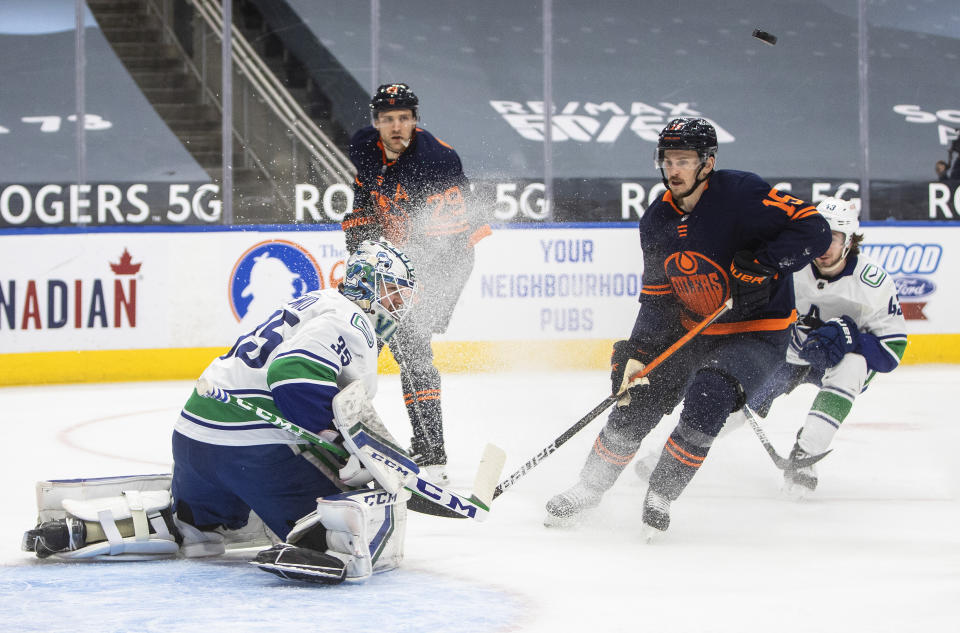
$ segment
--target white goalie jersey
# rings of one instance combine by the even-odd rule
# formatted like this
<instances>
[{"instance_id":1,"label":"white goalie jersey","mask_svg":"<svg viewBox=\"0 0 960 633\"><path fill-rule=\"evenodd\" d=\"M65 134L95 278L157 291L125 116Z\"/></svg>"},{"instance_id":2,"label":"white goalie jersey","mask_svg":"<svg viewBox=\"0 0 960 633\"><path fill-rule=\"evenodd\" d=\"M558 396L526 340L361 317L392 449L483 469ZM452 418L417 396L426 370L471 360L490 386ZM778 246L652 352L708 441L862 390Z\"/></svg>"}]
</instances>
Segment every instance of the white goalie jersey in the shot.
<instances>
[{"instance_id":1,"label":"white goalie jersey","mask_svg":"<svg viewBox=\"0 0 960 633\"><path fill-rule=\"evenodd\" d=\"M907 343L906 327L895 284L887 272L867 255L862 253L849 258L845 269L834 278L828 279L817 276L814 265L809 265L794 274L796 307L801 319L791 328L791 340L787 355L788 362L795 364L807 364L797 356L808 334L815 327L815 323L845 316L852 318L861 333L861 349L857 352L865 356L870 371L889 372L899 365Z\"/></svg>"},{"instance_id":2,"label":"white goalie jersey","mask_svg":"<svg viewBox=\"0 0 960 633\"><path fill-rule=\"evenodd\" d=\"M253 331L241 337L226 354L213 361L201 375L212 384L315 433L330 427L332 420L332 399L342 389L354 381L360 380L371 398L375 394L378 347L373 327L366 315L336 289L325 289L308 293L284 305ZM303 440L244 411L210 398L202 398L194 392L185 405L175 426L179 433L196 440L213 444L237 446L268 444L298 444Z\"/></svg>"}]
</instances>

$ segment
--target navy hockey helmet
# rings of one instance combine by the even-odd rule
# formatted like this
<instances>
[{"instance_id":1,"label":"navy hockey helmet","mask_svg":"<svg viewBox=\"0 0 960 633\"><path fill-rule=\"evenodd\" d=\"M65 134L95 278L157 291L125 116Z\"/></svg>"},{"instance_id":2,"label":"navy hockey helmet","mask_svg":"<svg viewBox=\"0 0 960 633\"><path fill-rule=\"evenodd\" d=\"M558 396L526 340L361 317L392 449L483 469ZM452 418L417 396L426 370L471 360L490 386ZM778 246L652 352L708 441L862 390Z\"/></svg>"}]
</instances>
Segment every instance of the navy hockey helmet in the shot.
<instances>
[{"instance_id":1,"label":"navy hockey helmet","mask_svg":"<svg viewBox=\"0 0 960 633\"><path fill-rule=\"evenodd\" d=\"M414 117L418 119L418 110L419 100L406 83L382 84L372 98L369 107L375 119L380 112L399 109L410 109L413 113Z\"/></svg>"},{"instance_id":2,"label":"navy hockey helmet","mask_svg":"<svg viewBox=\"0 0 960 633\"><path fill-rule=\"evenodd\" d=\"M693 118L684 117L671 120L659 134L656 157L657 167L661 167L665 151L670 149L681 150L695 150L703 163L710 156L716 156L718 148L717 134L714 126L702 118Z\"/></svg>"}]
</instances>

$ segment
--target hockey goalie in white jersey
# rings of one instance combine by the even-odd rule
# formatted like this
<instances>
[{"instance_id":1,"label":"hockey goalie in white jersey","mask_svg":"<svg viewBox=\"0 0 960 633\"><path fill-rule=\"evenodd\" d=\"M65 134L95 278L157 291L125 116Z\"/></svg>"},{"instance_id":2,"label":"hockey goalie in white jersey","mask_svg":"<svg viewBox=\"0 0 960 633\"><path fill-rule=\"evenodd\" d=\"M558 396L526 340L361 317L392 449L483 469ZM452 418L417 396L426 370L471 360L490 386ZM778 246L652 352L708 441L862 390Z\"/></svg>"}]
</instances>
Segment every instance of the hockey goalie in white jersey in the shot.
<instances>
[{"instance_id":1,"label":"hockey goalie in white jersey","mask_svg":"<svg viewBox=\"0 0 960 633\"><path fill-rule=\"evenodd\" d=\"M178 555L189 557L222 554L230 534L250 530L248 519L261 521L272 534L272 540L251 538L248 544L280 542L258 554L253 563L282 577L332 584L396 567L403 555L407 492L399 481L382 482L374 465L366 468L363 454L334 412L349 385L363 384L368 399L376 393L378 348L392 335L411 302L417 284L413 268L406 256L386 240L364 241L347 261L344 282L337 288L311 292L289 302L208 366L198 384L214 384L223 399L207 398L195 390L182 409L173 434L173 475L165 475L41 482L38 487L39 525L24 535L23 548L40 556L70 559L146 559ZM379 450L402 463L408 458L388 436L373 435ZM330 451L304 441L303 432L327 440Z\"/></svg>"},{"instance_id":2,"label":"hockey goalie in white jersey","mask_svg":"<svg viewBox=\"0 0 960 633\"><path fill-rule=\"evenodd\" d=\"M818 211L829 223L833 236L831 247L810 265L794 274L796 305L800 317L793 327L785 362L748 404L761 416L767 415L773 399L803 383L813 383L821 388L812 404L790 455L791 461L825 453L858 396L878 372L889 373L899 365L907 344L905 323L894 282L882 267L858 249L863 237L859 232L858 212L847 201L829 197L818 205ZM815 466L789 467L784 471L784 493L798 499L815 490L818 482Z\"/></svg>"}]
</instances>

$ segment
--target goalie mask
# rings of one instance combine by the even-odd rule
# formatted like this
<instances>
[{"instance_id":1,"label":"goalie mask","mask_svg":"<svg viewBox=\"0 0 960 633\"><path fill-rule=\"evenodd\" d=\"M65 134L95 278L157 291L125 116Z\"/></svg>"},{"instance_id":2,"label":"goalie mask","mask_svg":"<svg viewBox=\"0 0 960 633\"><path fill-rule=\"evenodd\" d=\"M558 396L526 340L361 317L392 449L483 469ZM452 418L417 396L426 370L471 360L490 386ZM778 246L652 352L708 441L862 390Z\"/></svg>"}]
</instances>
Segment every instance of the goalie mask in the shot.
<instances>
[{"instance_id":1,"label":"goalie mask","mask_svg":"<svg viewBox=\"0 0 960 633\"><path fill-rule=\"evenodd\" d=\"M858 212L850 202L834 197L829 197L820 202L817 207L817 211L827 220L831 231L843 234L844 238L844 247L842 252L841 259L845 258L849 252L854 234L859 230Z\"/></svg>"},{"instance_id":2,"label":"goalie mask","mask_svg":"<svg viewBox=\"0 0 960 633\"><path fill-rule=\"evenodd\" d=\"M356 303L359 308L371 316L378 337L384 344L388 341L411 306L417 283L413 265L405 255L386 239L363 241L347 260L345 276L339 288L342 294Z\"/></svg>"}]
</instances>

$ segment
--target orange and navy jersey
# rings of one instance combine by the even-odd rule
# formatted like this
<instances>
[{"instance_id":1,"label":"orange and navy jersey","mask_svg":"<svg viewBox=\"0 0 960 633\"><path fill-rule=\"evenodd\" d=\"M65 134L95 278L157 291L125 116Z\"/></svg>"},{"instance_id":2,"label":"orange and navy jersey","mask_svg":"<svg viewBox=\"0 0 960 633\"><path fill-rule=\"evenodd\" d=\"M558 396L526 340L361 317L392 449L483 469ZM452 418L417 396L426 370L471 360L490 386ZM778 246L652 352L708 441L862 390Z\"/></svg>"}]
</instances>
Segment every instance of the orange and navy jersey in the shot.
<instances>
[{"instance_id":1,"label":"orange and navy jersey","mask_svg":"<svg viewBox=\"0 0 960 633\"><path fill-rule=\"evenodd\" d=\"M417 128L409 147L394 161L388 160L377 130L369 126L358 131L351 140L350 157L357 171L354 187L354 206L342 223L351 253L360 241L383 236L398 245L429 243L433 249L446 247L452 250L469 246L489 232L489 226L474 219L468 199L469 185L459 157L454 149L425 130Z\"/></svg>"},{"instance_id":2,"label":"orange and navy jersey","mask_svg":"<svg viewBox=\"0 0 960 633\"><path fill-rule=\"evenodd\" d=\"M675 204L670 190L666 192L644 213L639 225L644 264L641 306L632 338L648 341L651 347L659 348L718 308L731 294L730 266L736 252L746 250L755 254L757 261L777 271L768 306L747 320L730 312L705 330L703 334L716 335L782 330L788 328L796 317L792 275L828 249L832 238L829 226L812 205L773 188L756 174L732 170L719 170L710 175L705 190L691 213L686 213Z\"/></svg>"}]
</instances>

